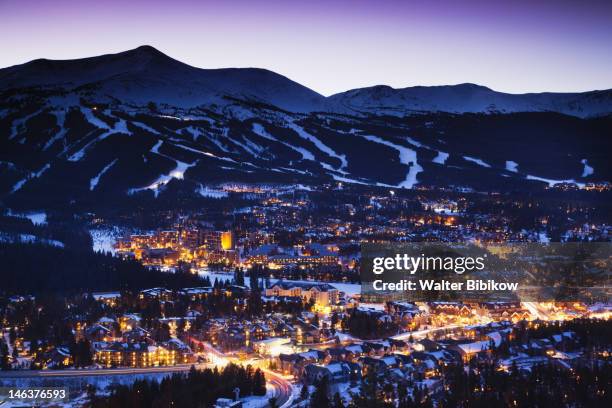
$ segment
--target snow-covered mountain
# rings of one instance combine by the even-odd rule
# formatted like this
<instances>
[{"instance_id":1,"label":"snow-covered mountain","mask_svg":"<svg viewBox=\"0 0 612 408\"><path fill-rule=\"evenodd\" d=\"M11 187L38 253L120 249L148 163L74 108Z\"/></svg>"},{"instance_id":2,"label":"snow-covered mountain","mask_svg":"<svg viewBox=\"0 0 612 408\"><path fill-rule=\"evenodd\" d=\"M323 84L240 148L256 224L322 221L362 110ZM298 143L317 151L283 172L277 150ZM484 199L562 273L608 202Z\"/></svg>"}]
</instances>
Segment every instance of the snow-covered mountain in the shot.
<instances>
[{"instance_id":1,"label":"snow-covered mountain","mask_svg":"<svg viewBox=\"0 0 612 408\"><path fill-rule=\"evenodd\" d=\"M412 113L434 112L463 113L504 113L527 112L556 112L579 117L592 117L610 114L612 110L612 90L596 91L581 93L548 93L508 94L494 91L486 87L473 84L462 84L451 86L421 86L397 89L386 86L377 86L352 90L333 95L327 99L328 110L357 114L374 114L401 116Z\"/></svg>"},{"instance_id":2,"label":"snow-covered mountain","mask_svg":"<svg viewBox=\"0 0 612 408\"><path fill-rule=\"evenodd\" d=\"M173 59L150 46L142 46L135 49L115 54L65 61L41 59L0 70L0 90L34 87L65 90L74 95L95 95L99 99L142 105L151 102L185 108L200 106L225 105L233 98L267 104L292 112L326 112L356 115L371 114L402 116L409 114L428 112L468 113L556 112L579 117L599 116L612 113L612 90L595 91L582 93L553 93L507 94L474 84L439 86L421 86L397 89L383 85L346 91L327 98L287 78L268 70L251 68L205 69L196 68Z\"/></svg>"},{"instance_id":3,"label":"snow-covered mountain","mask_svg":"<svg viewBox=\"0 0 612 408\"><path fill-rule=\"evenodd\" d=\"M575 94L504 95L476 85L408 88L403 90L379 87L356 90L326 98L286 78L269 71L254 69L199 70L172 59L150 47L142 47L123 53L70 61L37 60L23 65L0 70L0 200L24 206L109 205L141 199L222 197L228 194L218 189L219 183L234 182L314 185L343 183L384 188L415 188L421 186L464 186L483 190L538 189L566 181L581 185L590 182L612 180L612 171L608 155L612 142L609 91Z\"/></svg>"},{"instance_id":4,"label":"snow-covered mountain","mask_svg":"<svg viewBox=\"0 0 612 408\"><path fill-rule=\"evenodd\" d=\"M310 89L268 70L251 68L237 69L199 69L173 59L150 46L143 46L126 52L82 59L59 61L40 59L0 70L0 90L38 86L48 89L62 89L77 95L95 95L98 100L110 102L117 99L126 104L142 105L153 102L184 108L206 105L225 105L228 97L270 104L285 110L298 111L318 110L325 98Z\"/></svg>"}]
</instances>

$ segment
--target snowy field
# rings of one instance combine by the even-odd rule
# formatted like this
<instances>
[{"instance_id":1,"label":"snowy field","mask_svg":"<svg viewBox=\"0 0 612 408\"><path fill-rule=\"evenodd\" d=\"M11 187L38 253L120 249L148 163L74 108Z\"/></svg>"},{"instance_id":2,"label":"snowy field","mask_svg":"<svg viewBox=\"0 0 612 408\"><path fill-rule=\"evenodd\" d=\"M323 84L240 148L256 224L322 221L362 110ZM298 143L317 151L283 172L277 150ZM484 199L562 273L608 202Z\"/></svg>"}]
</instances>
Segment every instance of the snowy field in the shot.
<instances>
[{"instance_id":1,"label":"snowy field","mask_svg":"<svg viewBox=\"0 0 612 408\"><path fill-rule=\"evenodd\" d=\"M11 216L25 218L29 219L35 225L42 225L46 224L47 220L47 216L46 212L30 212L24 213L14 212L8 208L8 215Z\"/></svg>"},{"instance_id":2,"label":"snowy field","mask_svg":"<svg viewBox=\"0 0 612 408\"><path fill-rule=\"evenodd\" d=\"M122 231L116 227L106 229L90 229L89 231L93 241L93 250L96 252L109 252L115 254L116 250L113 246L117 239L123 235Z\"/></svg>"}]
</instances>

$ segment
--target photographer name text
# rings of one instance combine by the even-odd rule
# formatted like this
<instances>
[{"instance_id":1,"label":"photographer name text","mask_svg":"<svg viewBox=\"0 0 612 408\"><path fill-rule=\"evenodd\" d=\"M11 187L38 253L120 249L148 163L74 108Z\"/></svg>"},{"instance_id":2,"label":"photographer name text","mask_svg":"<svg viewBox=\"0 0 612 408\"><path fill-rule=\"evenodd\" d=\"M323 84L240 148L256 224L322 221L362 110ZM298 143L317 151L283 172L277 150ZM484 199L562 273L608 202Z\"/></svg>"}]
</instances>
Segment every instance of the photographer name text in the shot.
<instances>
[{"instance_id":1,"label":"photographer name text","mask_svg":"<svg viewBox=\"0 0 612 408\"><path fill-rule=\"evenodd\" d=\"M446 280L421 279L414 281L405 279L398 282L385 282L382 280L376 280L372 282L374 290L381 291L472 291L516 291L518 288L518 282L498 282L492 279L486 280L467 280L464 282L453 282Z\"/></svg>"}]
</instances>

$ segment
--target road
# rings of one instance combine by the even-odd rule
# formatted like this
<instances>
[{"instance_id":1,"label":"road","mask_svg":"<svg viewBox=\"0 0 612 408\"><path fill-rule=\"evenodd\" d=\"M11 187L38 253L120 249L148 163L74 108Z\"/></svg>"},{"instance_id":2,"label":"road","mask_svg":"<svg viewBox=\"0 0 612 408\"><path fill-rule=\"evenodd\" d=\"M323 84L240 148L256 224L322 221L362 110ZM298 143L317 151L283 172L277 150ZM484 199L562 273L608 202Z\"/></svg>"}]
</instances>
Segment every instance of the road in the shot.
<instances>
[{"instance_id":1,"label":"road","mask_svg":"<svg viewBox=\"0 0 612 408\"><path fill-rule=\"evenodd\" d=\"M293 387L287 379L276 373L264 367L258 367L265 373L268 385L272 388L271 395L277 398L277 405L281 408L286 408L290 406L293 400ZM202 342L190 337L190 341L197 343L203 347L209 355L213 364L224 365L230 362L237 364L241 364L244 363L233 357L225 354L215 348L210 344L206 342ZM258 364L251 364L255 366Z\"/></svg>"},{"instance_id":2,"label":"road","mask_svg":"<svg viewBox=\"0 0 612 408\"><path fill-rule=\"evenodd\" d=\"M277 405L281 408L286 408L290 406L293 401L293 387L290 382L281 376L276 373L267 369L262 369L265 374L267 379L267 383L273 388L272 392L273 396L277 398Z\"/></svg>"},{"instance_id":3,"label":"road","mask_svg":"<svg viewBox=\"0 0 612 408\"><path fill-rule=\"evenodd\" d=\"M58 378L81 377L99 376L132 375L160 374L178 372L185 372L191 369L192 364L185 364L173 366L140 368L117 368L58 370L24 370L0 371L0 379L5 378ZM278 374L265 368L260 367L265 374L269 390L269 396L277 397L277 405L281 408L285 408L289 407L293 399L293 388L290 382ZM207 343L202 343L209 355L211 363L197 364L193 364L196 368L201 369L208 367L219 366L223 366L231 362L241 364L239 360L233 357L225 355Z\"/></svg>"},{"instance_id":4,"label":"road","mask_svg":"<svg viewBox=\"0 0 612 408\"><path fill-rule=\"evenodd\" d=\"M149 374L179 372L188 371L192 365L181 365L161 367L137 368L120 368L98 369L51 370L22 370L0 371L0 378L7 378L58 377L76 377L99 376L126 375ZM206 368L207 364L195 364L196 368Z\"/></svg>"}]
</instances>

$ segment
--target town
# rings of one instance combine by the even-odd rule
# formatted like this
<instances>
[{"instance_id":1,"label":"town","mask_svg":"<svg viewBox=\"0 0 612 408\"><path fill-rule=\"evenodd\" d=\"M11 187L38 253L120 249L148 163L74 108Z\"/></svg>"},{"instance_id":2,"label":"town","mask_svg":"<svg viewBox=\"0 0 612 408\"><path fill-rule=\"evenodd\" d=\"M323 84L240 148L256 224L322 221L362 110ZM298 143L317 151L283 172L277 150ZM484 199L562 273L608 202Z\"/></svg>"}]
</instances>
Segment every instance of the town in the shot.
<instances>
[{"instance_id":1,"label":"town","mask_svg":"<svg viewBox=\"0 0 612 408\"><path fill-rule=\"evenodd\" d=\"M598 191L580 191L581 199L558 201L555 196L566 193L558 187L532 198L450 189L416 189L412 191L359 189L341 184L311 189L227 185L214 188L230 197L210 199L212 203L239 202L246 206L208 211L172 214L154 230L99 214L86 219L102 260L143 266L141 270L195 283L149 286L144 282L111 290L77 290L53 296L5 291L1 296L0 383L18 371L75 371L84 375L127 369L177 371L247 367L248 385L237 386L243 397L261 398L271 406L446 406L456 401L483 403L503 381L526 381L536 375L564 405L602 403L610 397L612 308L611 302L552 302L423 301L383 300L362 296L360 282L360 244L366 242L472 242L476 243L610 241L610 230L605 213L597 210ZM229 389L217 394L216 406L239 406L244 402ZM499 388L519 406L530 406L535 396ZM588 398L561 392L557 387L580 390L580 378L599 378L589 382ZM268 391L261 387L262 377L268 384Z\"/></svg>"}]
</instances>

